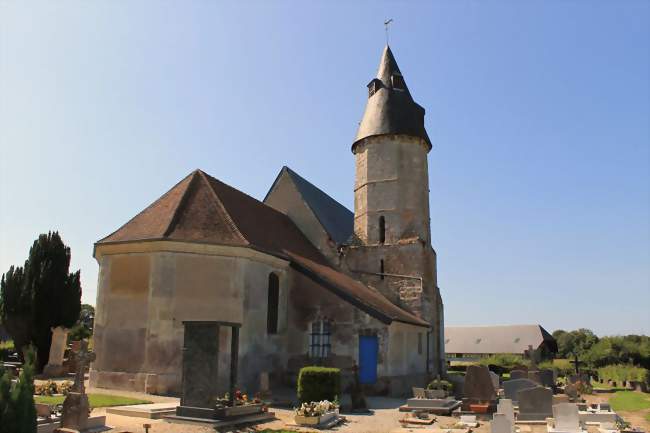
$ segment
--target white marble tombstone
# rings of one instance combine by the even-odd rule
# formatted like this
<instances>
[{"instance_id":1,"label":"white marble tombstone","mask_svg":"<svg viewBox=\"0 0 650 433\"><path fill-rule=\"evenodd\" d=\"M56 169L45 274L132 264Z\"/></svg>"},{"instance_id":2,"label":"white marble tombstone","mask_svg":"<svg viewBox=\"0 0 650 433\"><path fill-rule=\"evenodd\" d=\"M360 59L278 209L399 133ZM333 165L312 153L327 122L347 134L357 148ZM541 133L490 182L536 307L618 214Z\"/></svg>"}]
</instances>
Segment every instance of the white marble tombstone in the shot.
<instances>
[{"instance_id":1,"label":"white marble tombstone","mask_svg":"<svg viewBox=\"0 0 650 433\"><path fill-rule=\"evenodd\" d=\"M505 414L499 413L494 413L492 422L490 420L490 433L512 433L514 430L514 426Z\"/></svg>"},{"instance_id":2,"label":"white marble tombstone","mask_svg":"<svg viewBox=\"0 0 650 433\"><path fill-rule=\"evenodd\" d=\"M511 422L514 427L515 424L514 406L511 399L499 399L497 406L497 412L505 415Z\"/></svg>"},{"instance_id":3,"label":"white marble tombstone","mask_svg":"<svg viewBox=\"0 0 650 433\"><path fill-rule=\"evenodd\" d=\"M554 431L560 433L574 433L581 432L578 407L575 403L561 403L553 406L553 417L555 421L555 426Z\"/></svg>"},{"instance_id":4,"label":"white marble tombstone","mask_svg":"<svg viewBox=\"0 0 650 433\"><path fill-rule=\"evenodd\" d=\"M67 341L68 329L61 327L52 328L52 339L50 349L48 362L43 371L43 375L50 377L59 376L63 374L63 365L64 357Z\"/></svg>"}]
</instances>

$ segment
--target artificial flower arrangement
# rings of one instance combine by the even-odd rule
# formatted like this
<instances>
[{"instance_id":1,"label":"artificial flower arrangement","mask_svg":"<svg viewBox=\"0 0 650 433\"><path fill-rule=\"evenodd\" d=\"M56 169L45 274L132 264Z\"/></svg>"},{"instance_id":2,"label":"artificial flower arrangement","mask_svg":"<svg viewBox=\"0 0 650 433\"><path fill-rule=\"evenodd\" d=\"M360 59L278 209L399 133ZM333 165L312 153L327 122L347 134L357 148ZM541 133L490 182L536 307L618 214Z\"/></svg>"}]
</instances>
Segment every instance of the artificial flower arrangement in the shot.
<instances>
[{"instance_id":1,"label":"artificial flower arrangement","mask_svg":"<svg viewBox=\"0 0 650 433\"><path fill-rule=\"evenodd\" d=\"M327 400L325 400L318 402L313 402L303 403L300 407L295 409L295 419L297 424L310 425L314 425L324 423L337 416L338 414L339 405L335 402L331 402Z\"/></svg>"}]
</instances>

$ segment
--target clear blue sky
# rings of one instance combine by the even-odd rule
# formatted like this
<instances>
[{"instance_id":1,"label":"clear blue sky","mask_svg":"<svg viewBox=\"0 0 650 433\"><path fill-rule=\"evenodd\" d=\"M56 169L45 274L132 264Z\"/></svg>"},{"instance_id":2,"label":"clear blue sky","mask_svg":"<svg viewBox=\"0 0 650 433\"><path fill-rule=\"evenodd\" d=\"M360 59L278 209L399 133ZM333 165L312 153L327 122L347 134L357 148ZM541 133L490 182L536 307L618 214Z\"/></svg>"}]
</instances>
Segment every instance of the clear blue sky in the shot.
<instances>
[{"instance_id":1,"label":"clear blue sky","mask_svg":"<svg viewBox=\"0 0 650 433\"><path fill-rule=\"evenodd\" d=\"M183 1L0 1L0 271L23 262L36 235L57 228L72 249L74 269L82 268L83 300L94 304L98 266L92 257L93 243L121 225L197 167L261 200L282 166L286 164L352 209L353 157L349 149L366 101L366 84L375 74L384 41L383 19L394 18L390 43L415 99L427 109L426 124L434 146L429 158L433 244L436 249L447 324L540 323L548 329L589 327L599 334L650 333L650 2L642 1L259 2Z\"/></svg>"}]
</instances>

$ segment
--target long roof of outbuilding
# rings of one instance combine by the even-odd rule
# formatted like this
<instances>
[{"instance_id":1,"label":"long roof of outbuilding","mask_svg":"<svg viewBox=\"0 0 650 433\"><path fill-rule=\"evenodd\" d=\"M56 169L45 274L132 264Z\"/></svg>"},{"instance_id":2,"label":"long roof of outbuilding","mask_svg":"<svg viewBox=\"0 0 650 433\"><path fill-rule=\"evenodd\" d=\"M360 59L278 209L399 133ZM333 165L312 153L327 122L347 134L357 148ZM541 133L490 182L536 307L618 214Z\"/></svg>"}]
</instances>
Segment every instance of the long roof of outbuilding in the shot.
<instances>
[{"instance_id":1,"label":"long roof of outbuilding","mask_svg":"<svg viewBox=\"0 0 650 433\"><path fill-rule=\"evenodd\" d=\"M498 354L502 353L521 354L531 346L536 349L545 341L555 344L555 340L541 325L535 324L528 325L506 325L484 326L445 326L445 353L477 354Z\"/></svg>"},{"instance_id":2,"label":"long roof of outbuilding","mask_svg":"<svg viewBox=\"0 0 650 433\"><path fill-rule=\"evenodd\" d=\"M413 314L394 304L376 290L333 268L322 254L306 237L288 216L199 170L195 170L157 200L113 233L97 242L96 246L134 242L163 240L185 242L193 242L250 248L288 260L293 267L342 299L387 324L396 321L422 326L429 325Z\"/></svg>"}]
</instances>

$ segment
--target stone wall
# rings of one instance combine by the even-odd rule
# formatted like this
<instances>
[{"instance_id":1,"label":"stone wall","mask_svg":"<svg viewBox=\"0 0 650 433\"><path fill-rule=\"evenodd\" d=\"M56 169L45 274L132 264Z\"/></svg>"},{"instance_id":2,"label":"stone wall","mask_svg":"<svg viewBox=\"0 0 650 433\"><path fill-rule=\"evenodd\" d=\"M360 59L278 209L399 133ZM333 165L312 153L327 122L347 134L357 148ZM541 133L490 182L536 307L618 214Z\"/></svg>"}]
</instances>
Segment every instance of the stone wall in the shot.
<instances>
[{"instance_id":1,"label":"stone wall","mask_svg":"<svg viewBox=\"0 0 650 433\"><path fill-rule=\"evenodd\" d=\"M404 136L371 136L355 146L356 169L355 184L355 234L364 245L379 244L379 217L385 217L386 243L396 243L401 239L418 238L430 244L427 145L422 139Z\"/></svg>"},{"instance_id":2,"label":"stone wall","mask_svg":"<svg viewBox=\"0 0 650 433\"><path fill-rule=\"evenodd\" d=\"M337 259L336 243L331 239L310 207L304 202L293 181L290 176L284 171L265 200L265 204L287 215L305 235L313 245L317 247L331 262L336 263Z\"/></svg>"},{"instance_id":3,"label":"stone wall","mask_svg":"<svg viewBox=\"0 0 650 433\"><path fill-rule=\"evenodd\" d=\"M267 295L269 272L277 273L280 283L279 329L286 329L288 281L287 274L288 262L249 249L163 242L102 246L96 255L100 266L94 341L97 358L92 367L91 386L128 389L166 394L179 392L182 358L183 320L215 320L245 323L240 336L240 374L247 379L242 385L252 386L260 372L270 370L275 366L284 364L285 333L267 337ZM226 390L229 364L229 350L220 353L220 389ZM222 348L229 348L229 329L223 328L220 336ZM265 353L277 354L273 356L259 356ZM255 370L256 375L246 374Z\"/></svg>"}]
</instances>

